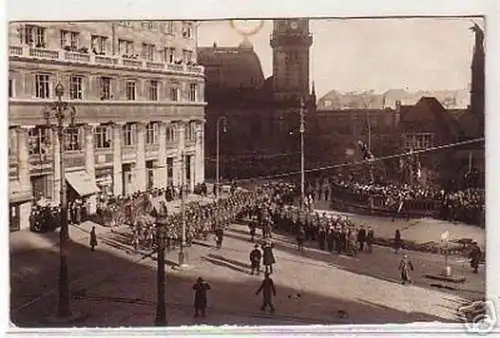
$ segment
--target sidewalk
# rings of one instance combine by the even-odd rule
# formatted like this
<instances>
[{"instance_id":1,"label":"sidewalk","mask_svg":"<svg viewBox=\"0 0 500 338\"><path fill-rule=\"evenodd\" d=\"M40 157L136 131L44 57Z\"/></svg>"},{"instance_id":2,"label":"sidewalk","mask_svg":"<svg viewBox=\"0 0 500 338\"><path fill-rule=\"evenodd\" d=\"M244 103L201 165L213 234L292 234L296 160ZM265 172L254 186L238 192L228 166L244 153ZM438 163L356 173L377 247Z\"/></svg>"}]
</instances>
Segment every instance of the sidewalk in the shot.
<instances>
[{"instance_id":1,"label":"sidewalk","mask_svg":"<svg viewBox=\"0 0 500 338\"><path fill-rule=\"evenodd\" d=\"M58 246L60 233L58 228L55 232L39 233L33 232L27 229L22 231L12 232L9 235L9 250L11 255L19 251L24 251L44 249L49 249ZM72 225L68 226L70 239L75 242L80 243L84 241L88 241L91 228L95 226L98 239L105 236L112 231L112 227L106 227L92 221L86 221L78 225ZM189 203L195 201L200 201L201 204L208 203L214 199L210 196L205 197L193 194L189 194L185 199L185 203ZM167 202L168 212L179 212L180 210L181 201L179 199ZM117 226L118 230L124 226Z\"/></svg>"}]
</instances>

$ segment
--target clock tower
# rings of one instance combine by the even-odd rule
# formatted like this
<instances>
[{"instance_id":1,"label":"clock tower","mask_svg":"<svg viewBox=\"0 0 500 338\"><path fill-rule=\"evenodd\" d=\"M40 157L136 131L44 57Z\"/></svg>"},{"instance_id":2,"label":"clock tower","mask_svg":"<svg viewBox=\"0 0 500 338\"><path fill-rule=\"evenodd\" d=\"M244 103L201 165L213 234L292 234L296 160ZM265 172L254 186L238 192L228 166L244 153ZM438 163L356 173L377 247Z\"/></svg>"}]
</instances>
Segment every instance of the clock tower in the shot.
<instances>
[{"instance_id":1,"label":"clock tower","mask_svg":"<svg viewBox=\"0 0 500 338\"><path fill-rule=\"evenodd\" d=\"M273 21L273 31L271 37L270 43L273 50L273 102L272 131L275 137L275 141L281 144L281 150L295 147L293 140L293 134L297 134L299 123L299 118L300 100L303 99L308 111L311 104L312 97L310 93L309 77L309 51L313 40L309 30L309 19L278 19Z\"/></svg>"},{"instance_id":2,"label":"clock tower","mask_svg":"<svg viewBox=\"0 0 500 338\"><path fill-rule=\"evenodd\" d=\"M273 50L273 75L274 77L273 86L275 98L281 101L292 98L295 96L304 96L309 94L309 50L312 43L312 37L309 31L309 19L282 19L273 21L273 31L270 43Z\"/></svg>"}]
</instances>

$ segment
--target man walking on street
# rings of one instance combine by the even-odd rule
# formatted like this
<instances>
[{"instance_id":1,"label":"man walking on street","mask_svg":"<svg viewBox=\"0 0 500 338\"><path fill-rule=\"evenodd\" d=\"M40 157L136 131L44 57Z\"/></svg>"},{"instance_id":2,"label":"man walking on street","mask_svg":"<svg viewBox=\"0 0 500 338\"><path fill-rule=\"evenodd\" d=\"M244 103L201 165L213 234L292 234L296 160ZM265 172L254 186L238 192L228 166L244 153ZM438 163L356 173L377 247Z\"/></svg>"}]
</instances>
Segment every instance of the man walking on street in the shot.
<instances>
[{"instance_id":1,"label":"man walking on street","mask_svg":"<svg viewBox=\"0 0 500 338\"><path fill-rule=\"evenodd\" d=\"M409 273L409 272L414 270L414 267L412 263L409 259L405 253L403 257L400 262L399 269L401 273L402 284L404 285L407 283L411 284L411 279Z\"/></svg>"},{"instance_id":2,"label":"man walking on street","mask_svg":"<svg viewBox=\"0 0 500 338\"><path fill-rule=\"evenodd\" d=\"M371 253L372 253L372 248L374 241L374 231L372 227L370 226L369 225L368 230L366 240L368 248L368 252Z\"/></svg>"},{"instance_id":3,"label":"man walking on street","mask_svg":"<svg viewBox=\"0 0 500 338\"><path fill-rule=\"evenodd\" d=\"M195 292L195 299L194 301L195 313L194 317L197 318L201 311L201 316L205 318L205 311L207 304L207 291L211 288L209 284L200 277L199 276L196 283L194 284L192 288Z\"/></svg>"},{"instance_id":4,"label":"man walking on street","mask_svg":"<svg viewBox=\"0 0 500 338\"><path fill-rule=\"evenodd\" d=\"M95 251L95 247L97 246L97 238L95 230L95 226L93 226L90 232L90 243L91 251Z\"/></svg>"},{"instance_id":5,"label":"man walking on street","mask_svg":"<svg viewBox=\"0 0 500 338\"><path fill-rule=\"evenodd\" d=\"M273 313L275 312L275 309L272 303L272 297L277 295L276 294L276 289L273 280L270 278L268 273L266 273L265 278L262 283L259 289L257 290L256 295L258 295L262 290L263 294L263 303L261 307L261 311L265 311L266 307L270 307L270 312Z\"/></svg>"},{"instance_id":6,"label":"man walking on street","mask_svg":"<svg viewBox=\"0 0 500 338\"><path fill-rule=\"evenodd\" d=\"M255 270L258 276L259 274L260 276L260 264L262 256L262 254L260 250L259 251L259 246L256 244L254 249L252 250L250 254L251 270L251 274L254 275Z\"/></svg>"},{"instance_id":7,"label":"man walking on street","mask_svg":"<svg viewBox=\"0 0 500 338\"><path fill-rule=\"evenodd\" d=\"M366 231L362 225L358 231L357 240L359 244L359 251L362 252L364 248L364 243L366 240Z\"/></svg>"}]
</instances>

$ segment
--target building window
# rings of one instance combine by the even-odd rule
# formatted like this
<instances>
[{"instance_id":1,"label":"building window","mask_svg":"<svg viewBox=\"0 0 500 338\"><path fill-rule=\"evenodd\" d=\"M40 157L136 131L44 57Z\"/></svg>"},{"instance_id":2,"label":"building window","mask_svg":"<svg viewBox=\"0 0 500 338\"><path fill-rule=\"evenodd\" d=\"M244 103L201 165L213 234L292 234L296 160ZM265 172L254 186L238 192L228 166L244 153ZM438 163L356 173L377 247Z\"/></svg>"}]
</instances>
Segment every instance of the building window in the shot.
<instances>
[{"instance_id":1,"label":"building window","mask_svg":"<svg viewBox=\"0 0 500 338\"><path fill-rule=\"evenodd\" d=\"M162 54L162 61L166 63L173 64L175 61L175 48L169 47L168 48L164 48L164 50Z\"/></svg>"},{"instance_id":2,"label":"building window","mask_svg":"<svg viewBox=\"0 0 500 338\"><path fill-rule=\"evenodd\" d=\"M35 96L38 98L49 98L50 96L50 76L47 74L37 74L35 77Z\"/></svg>"},{"instance_id":3,"label":"building window","mask_svg":"<svg viewBox=\"0 0 500 338\"><path fill-rule=\"evenodd\" d=\"M183 32L183 36L184 38L191 39L193 36L193 28L192 23L184 23Z\"/></svg>"},{"instance_id":4,"label":"building window","mask_svg":"<svg viewBox=\"0 0 500 338\"><path fill-rule=\"evenodd\" d=\"M167 161L166 165L167 169L167 186L169 186L173 185L173 179L174 173L173 169L174 159L173 157L167 157Z\"/></svg>"},{"instance_id":5,"label":"building window","mask_svg":"<svg viewBox=\"0 0 500 338\"><path fill-rule=\"evenodd\" d=\"M99 82L99 89L100 99L103 100L110 100L111 98L111 80L113 80L109 77L100 77Z\"/></svg>"},{"instance_id":6,"label":"building window","mask_svg":"<svg viewBox=\"0 0 500 338\"><path fill-rule=\"evenodd\" d=\"M32 25L25 25L23 34L21 32L21 42L26 44L40 48L46 48L46 41L45 36L46 32L46 28L44 27Z\"/></svg>"},{"instance_id":7,"label":"building window","mask_svg":"<svg viewBox=\"0 0 500 338\"><path fill-rule=\"evenodd\" d=\"M125 124L122 128L123 134L123 138L124 146L131 146L135 145L136 129L136 125L132 123L127 123L129 124Z\"/></svg>"},{"instance_id":8,"label":"building window","mask_svg":"<svg viewBox=\"0 0 500 338\"><path fill-rule=\"evenodd\" d=\"M118 39L118 44L119 54L123 56L132 56L134 53L134 45L133 41L125 40L120 39L119 41Z\"/></svg>"},{"instance_id":9,"label":"building window","mask_svg":"<svg viewBox=\"0 0 500 338\"><path fill-rule=\"evenodd\" d=\"M10 128L9 131L9 136L8 153L9 157L13 156L17 156L18 149L17 148L17 132L15 128Z\"/></svg>"},{"instance_id":10,"label":"building window","mask_svg":"<svg viewBox=\"0 0 500 338\"><path fill-rule=\"evenodd\" d=\"M107 149L111 148L111 133L112 129L111 126L99 125L101 126L97 126L94 130L94 136L95 148L98 149Z\"/></svg>"},{"instance_id":11,"label":"building window","mask_svg":"<svg viewBox=\"0 0 500 338\"><path fill-rule=\"evenodd\" d=\"M134 81L126 81L126 99L129 100L135 100L136 98L136 82Z\"/></svg>"},{"instance_id":12,"label":"building window","mask_svg":"<svg viewBox=\"0 0 500 338\"><path fill-rule=\"evenodd\" d=\"M154 55L155 45L151 44L143 43L142 46L142 58L146 60L153 61L154 59Z\"/></svg>"},{"instance_id":13,"label":"building window","mask_svg":"<svg viewBox=\"0 0 500 338\"><path fill-rule=\"evenodd\" d=\"M42 127L37 127L29 129L28 134L28 150L30 155L48 155L50 151L51 146L50 145L50 129Z\"/></svg>"},{"instance_id":14,"label":"building window","mask_svg":"<svg viewBox=\"0 0 500 338\"><path fill-rule=\"evenodd\" d=\"M146 125L146 144L150 144L150 145L154 144L158 144L158 139L159 127L158 123L154 122L151 122Z\"/></svg>"},{"instance_id":15,"label":"building window","mask_svg":"<svg viewBox=\"0 0 500 338\"><path fill-rule=\"evenodd\" d=\"M120 21L119 24L120 26L127 27L133 27L133 22L129 21Z\"/></svg>"},{"instance_id":16,"label":"building window","mask_svg":"<svg viewBox=\"0 0 500 338\"><path fill-rule=\"evenodd\" d=\"M91 38L91 49L94 54L105 55L106 51L107 37L96 35L92 35Z\"/></svg>"},{"instance_id":17,"label":"building window","mask_svg":"<svg viewBox=\"0 0 500 338\"><path fill-rule=\"evenodd\" d=\"M171 87L169 90L169 96L171 101L179 101L179 88L175 87Z\"/></svg>"},{"instance_id":18,"label":"building window","mask_svg":"<svg viewBox=\"0 0 500 338\"><path fill-rule=\"evenodd\" d=\"M193 52L189 50L184 50L183 53L183 60L185 64L191 64L192 62Z\"/></svg>"},{"instance_id":19,"label":"building window","mask_svg":"<svg viewBox=\"0 0 500 338\"><path fill-rule=\"evenodd\" d=\"M13 79L10 79L9 77L8 82L8 94L9 96L7 97L11 98L14 97L14 83Z\"/></svg>"},{"instance_id":20,"label":"building window","mask_svg":"<svg viewBox=\"0 0 500 338\"><path fill-rule=\"evenodd\" d=\"M189 123L187 126L185 134L185 137L187 141L193 141L195 140L196 132L196 124L194 123Z\"/></svg>"},{"instance_id":21,"label":"building window","mask_svg":"<svg viewBox=\"0 0 500 338\"><path fill-rule=\"evenodd\" d=\"M70 89L69 91L70 95L70 99L75 100L79 100L83 99L83 77L79 76L71 76L70 81Z\"/></svg>"},{"instance_id":22,"label":"building window","mask_svg":"<svg viewBox=\"0 0 500 338\"><path fill-rule=\"evenodd\" d=\"M166 142L169 143L174 143L175 139L175 128L171 126L170 126L166 128Z\"/></svg>"},{"instance_id":23,"label":"building window","mask_svg":"<svg viewBox=\"0 0 500 338\"><path fill-rule=\"evenodd\" d=\"M405 144L405 148L408 150L412 149L413 150L419 150L428 148L433 146L433 134L431 133L409 133L404 135Z\"/></svg>"},{"instance_id":24,"label":"building window","mask_svg":"<svg viewBox=\"0 0 500 338\"><path fill-rule=\"evenodd\" d=\"M70 127L65 129L64 134L64 150L67 151L78 151L82 150L82 141L81 128L77 127Z\"/></svg>"},{"instance_id":25,"label":"building window","mask_svg":"<svg viewBox=\"0 0 500 338\"><path fill-rule=\"evenodd\" d=\"M60 42L61 48L66 50L75 51L78 49L79 44L79 40L80 34L77 32L68 31L64 30L61 30Z\"/></svg>"},{"instance_id":26,"label":"building window","mask_svg":"<svg viewBox=\"0 0 500 338\"><path fill-rule=\"evenodd\" d=\"M159 84L157 80L151 80L150 82L149 80L148 95L148 99L151 101L157 101L158 99L158 90Z\"/></svg>"},{"instance_id":27,"label":"building window","mask_svg":"<svg viewBox=\"0 0 500 338\"><path fill-rule=\"evenodd\" d=\"M168 34L173 34L174 32L174 21L167 21L165 24L165 33Z\"/></svg>"},{"instance_id":28,"label":"building window","mask_svg":"<svg viewBox=\"0 0 500 338\"><path fill-rule=\"evenodd\" d=\"M189 87L189 101L192 102L196 102L197 100L197 84L193 83L191 83Z\"/></svg>"},{"instance_id":29,"label":"building window","mask_svg":"<svg viewBox=\"0 0 500 338\"><path fill-rule=\"evenodd\" d=\"M143 29L152 30L154 29L154 22L152 21L145 21L141 23L141 25Z\"/></svg>"}]
</instances>

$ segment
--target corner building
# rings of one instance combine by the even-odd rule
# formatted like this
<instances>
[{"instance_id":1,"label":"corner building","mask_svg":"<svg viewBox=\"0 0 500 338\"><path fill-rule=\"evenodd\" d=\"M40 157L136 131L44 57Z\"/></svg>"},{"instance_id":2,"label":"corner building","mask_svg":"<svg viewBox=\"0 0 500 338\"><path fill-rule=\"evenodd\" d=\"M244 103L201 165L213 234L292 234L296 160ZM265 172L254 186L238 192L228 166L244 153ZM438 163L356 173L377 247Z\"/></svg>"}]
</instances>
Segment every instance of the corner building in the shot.
<instances>
[{"instance_id":1,"label":"corner building","mask_svg":"<svg viewBox=\"0 0 500 338\"><path fill-rule=\"evenodd\" d=\"M13 23L9 25L9 188L10 230L29 228L29 216L31 207L41 196L55 203L60 203L60 179L63 174L67 181L68 197L79 196L84 199L88 212L94 213L96 206L95 193L100 192L116 195L124 195L153 188L180 184L184 171L184 181L190 189L204 181L204 68L196 64L196 23L191 21L123 21L119 22L105 22ZM54 90L57 83L64 85L63 100L76 108L75 127L65 128L63 145L59 144L55 131L48 127L43 113L57 100ZM63 147L64 174L59 165L60 147ZM50 123L54 126L58 122L52 117Z\"/></svg>"}]
</instances>

